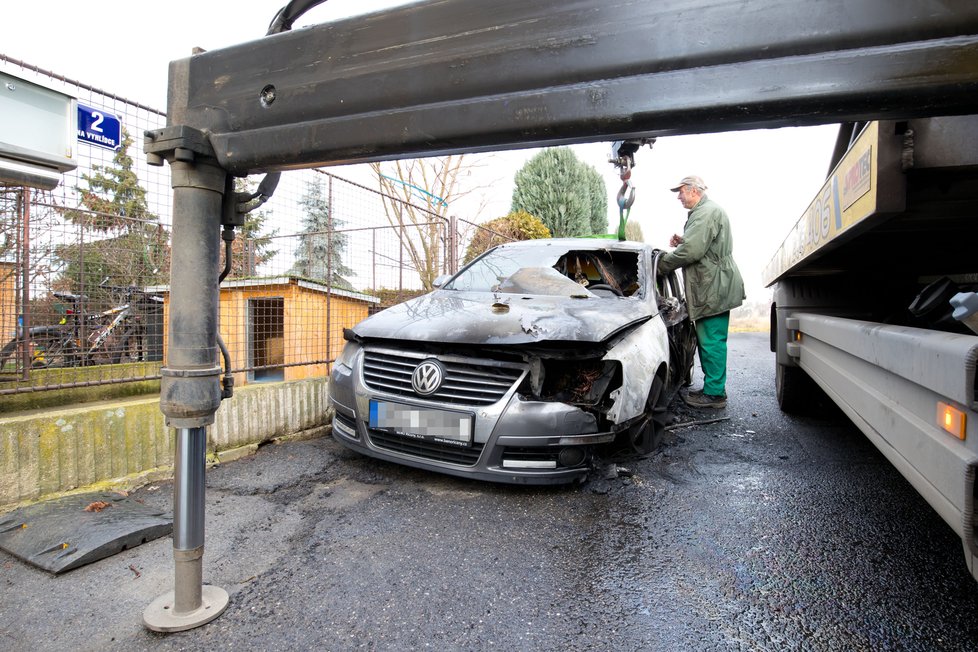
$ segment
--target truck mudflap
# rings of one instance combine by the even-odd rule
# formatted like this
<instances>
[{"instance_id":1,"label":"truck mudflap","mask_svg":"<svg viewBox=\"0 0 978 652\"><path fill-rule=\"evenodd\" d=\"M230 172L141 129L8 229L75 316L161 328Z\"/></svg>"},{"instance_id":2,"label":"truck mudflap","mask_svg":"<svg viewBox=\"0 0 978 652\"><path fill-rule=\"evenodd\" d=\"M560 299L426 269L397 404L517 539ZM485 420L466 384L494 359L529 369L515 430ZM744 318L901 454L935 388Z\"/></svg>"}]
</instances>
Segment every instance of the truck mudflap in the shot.
<instances>
[{"instance_id":1,"label":"truck mudflap","mask_svg":"<svg viewBox=\"0 0 978 652\"><path fill-rule=\"evenodd\" d=\"M978 396L976 392L976 368L978 364L978 336L952 334L807 313L794 313L786 320L787 352L861 430L961 538L969 571L978 580L978 548L976 544L975 476L978 465ZM941 414L949 405L958 419L953 428L945 429Z\"/></svg>"}]
</instances>

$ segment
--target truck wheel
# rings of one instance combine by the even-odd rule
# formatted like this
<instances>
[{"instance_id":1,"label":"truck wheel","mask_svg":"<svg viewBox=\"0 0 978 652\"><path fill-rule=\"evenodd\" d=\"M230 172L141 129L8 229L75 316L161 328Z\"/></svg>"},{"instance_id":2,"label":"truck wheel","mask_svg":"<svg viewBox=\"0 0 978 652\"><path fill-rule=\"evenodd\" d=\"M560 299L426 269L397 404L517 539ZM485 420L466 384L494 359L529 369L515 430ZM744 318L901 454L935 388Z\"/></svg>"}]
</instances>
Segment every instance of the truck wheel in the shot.
<instances>
[{"instance_id":1,"label":"truck wheel","mask_svg":"<svg viewBox=\"0 0 978 652\"><path fill-rule=\"evenodd\" d=\"M805 414L810 410L813 400L821 396L821 390L801 367L788 366L776 362L776 393L778 403L782 411L792 414Z\"/></svg>"}]
</instances>

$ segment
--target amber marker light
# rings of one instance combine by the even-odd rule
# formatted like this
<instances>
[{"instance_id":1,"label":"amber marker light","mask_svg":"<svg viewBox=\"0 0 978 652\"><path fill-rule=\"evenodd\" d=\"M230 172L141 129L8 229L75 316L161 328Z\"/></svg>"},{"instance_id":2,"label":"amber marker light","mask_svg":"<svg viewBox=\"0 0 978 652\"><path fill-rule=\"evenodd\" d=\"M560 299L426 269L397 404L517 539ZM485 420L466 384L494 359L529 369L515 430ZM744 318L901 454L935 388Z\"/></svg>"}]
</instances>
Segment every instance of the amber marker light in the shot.
<instances>
[{"instance_id":1,"label":"amber marker light","mask_svg":"<svg viewBox=\"0 0 978 652\"><path fill-rule=\"evenodd\" d=\"M944 402L937 402L937 422L940 427L946 431L964 441L966 434L966 414L962 411Z\"/></svg>"}]
</instances>

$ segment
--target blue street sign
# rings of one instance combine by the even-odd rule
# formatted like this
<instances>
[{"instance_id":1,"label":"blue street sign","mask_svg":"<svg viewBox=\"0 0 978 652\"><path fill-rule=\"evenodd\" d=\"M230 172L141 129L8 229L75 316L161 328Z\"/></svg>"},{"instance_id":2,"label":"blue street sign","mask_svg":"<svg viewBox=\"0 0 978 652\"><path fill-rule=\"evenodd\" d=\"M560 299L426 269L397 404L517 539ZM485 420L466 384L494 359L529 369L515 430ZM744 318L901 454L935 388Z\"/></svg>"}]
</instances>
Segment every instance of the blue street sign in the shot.
<instances>
[{"instance_id":1,"label":"blue street sign","mask_svg":"<svg viewBox=\"0 0 978 652\"><path fill-rule=\"evenodd\" d=\"M118 117L99 109L93 108L77 103L78 140L116 151L122 144L121 122Z\"/></svg>"}]
</instances>

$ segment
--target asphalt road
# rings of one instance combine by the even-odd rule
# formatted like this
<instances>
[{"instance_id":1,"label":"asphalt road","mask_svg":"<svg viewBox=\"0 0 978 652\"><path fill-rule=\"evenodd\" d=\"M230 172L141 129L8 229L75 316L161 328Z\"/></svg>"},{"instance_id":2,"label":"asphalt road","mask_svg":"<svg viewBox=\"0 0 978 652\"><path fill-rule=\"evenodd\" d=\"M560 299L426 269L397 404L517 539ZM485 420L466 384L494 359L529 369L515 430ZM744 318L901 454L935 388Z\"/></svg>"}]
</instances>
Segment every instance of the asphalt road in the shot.
<instances>
[{"instance_id":1,"label":"asphalt road","mask_svg":"<svg viewBox=\"0 0 978 652\"><path fill-rule=\"evenodd\" d=\"M603 469L584 485L552 489L498 486L449 478L362 458L327 438L264 447L255 456L208 471L206 579L231 593L229 609L210 625L168 636L147 632L139 622L149 602L173 587L171 541L164 538L55 578L0 553L0 650L297 650L978 650L978 586L965 567L960 541L861 434L837 412L800 420L782 415L776 406L766 334L732 335L727 409L718 413L676 409L680 421L725 416L729 420L671 431L661 452ZM146 486L136 494L148 504L169 505L171 485Z\"/></svg>"}]
</instances>

